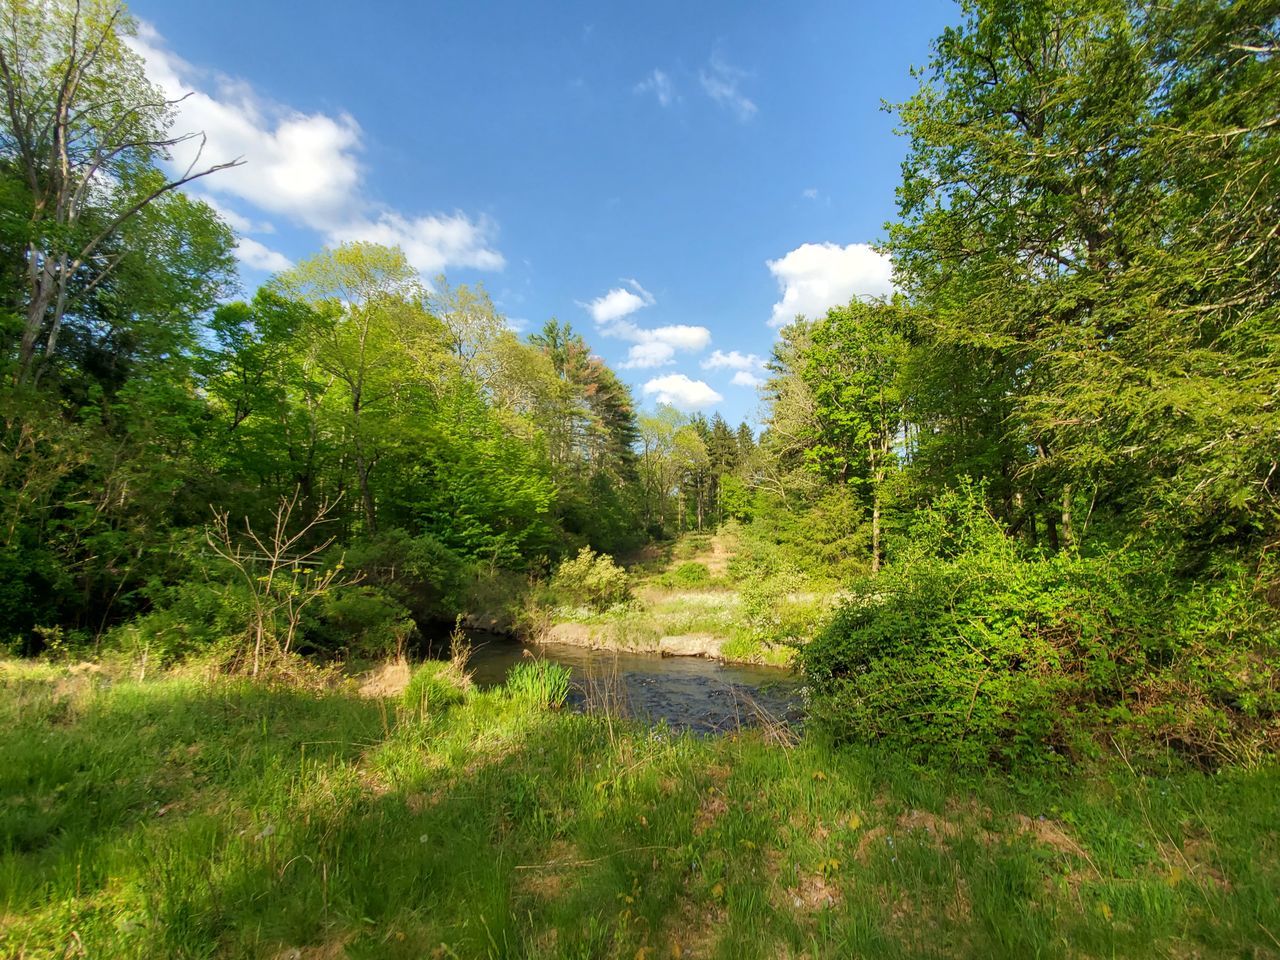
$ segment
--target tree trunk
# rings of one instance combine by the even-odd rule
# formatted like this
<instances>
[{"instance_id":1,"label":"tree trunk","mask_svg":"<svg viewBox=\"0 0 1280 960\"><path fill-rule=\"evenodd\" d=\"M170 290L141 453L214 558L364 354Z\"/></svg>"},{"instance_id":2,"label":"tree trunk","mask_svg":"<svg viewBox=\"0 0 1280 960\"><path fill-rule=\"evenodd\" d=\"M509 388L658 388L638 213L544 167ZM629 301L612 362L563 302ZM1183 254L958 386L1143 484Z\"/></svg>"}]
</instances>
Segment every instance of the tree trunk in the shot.
<instances>
[{"instance_id":1,"label":"tree trunk","mask_svg":"<svg viewBox=\"0 0 1280 960\"><path fill-rule=\"evenodd\" d=\"M1073 493L1072 486L1069 482L1063 486L1061 515L1062 523L1062 543L1064 547L1069 548L1073 546L1075 541L1072 522L1072 505Z\"/></svg>"},{"instance_id":2,"label":"tree trunk","mask_svg":"<svg viewBox=\"0 0 1280 960\"><path fill-rule=\"evenodd\" d=\"M881 567L880 544L880 517L881 511L879 487L877 487L873 494L872 535L872 552L871 565L873 574L878 574Z\"/></svg>"}]
</instances>

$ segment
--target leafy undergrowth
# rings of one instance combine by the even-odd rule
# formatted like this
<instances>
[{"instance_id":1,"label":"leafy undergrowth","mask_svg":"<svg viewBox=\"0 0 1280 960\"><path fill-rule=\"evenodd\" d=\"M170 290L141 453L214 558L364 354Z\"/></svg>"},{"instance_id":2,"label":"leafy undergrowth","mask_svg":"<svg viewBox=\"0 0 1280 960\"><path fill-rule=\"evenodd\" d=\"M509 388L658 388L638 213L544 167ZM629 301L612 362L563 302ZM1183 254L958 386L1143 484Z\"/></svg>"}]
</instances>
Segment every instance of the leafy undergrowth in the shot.
<instances>
[{"instance_id":1,"label":"leafy undergrowth","mask_svg":"<svg viewBox=\"0 0 1280 960\"><path fill-rule=\"evenodd\" d=\"M909 767L880 751L832 750L811 741L789 751L752 736L702 740L544 709L501 692L469 692L461 703L429 711L397 710L392 701L194 677L135 682L95 673L6 663L0 674L0 955L34 960L68 956L128 958L717 957L871 957L1280 956L1280 772L1274 768L1140 780L1119 764L1058 784L963 779Z\"/></svg>"}]
</instances>

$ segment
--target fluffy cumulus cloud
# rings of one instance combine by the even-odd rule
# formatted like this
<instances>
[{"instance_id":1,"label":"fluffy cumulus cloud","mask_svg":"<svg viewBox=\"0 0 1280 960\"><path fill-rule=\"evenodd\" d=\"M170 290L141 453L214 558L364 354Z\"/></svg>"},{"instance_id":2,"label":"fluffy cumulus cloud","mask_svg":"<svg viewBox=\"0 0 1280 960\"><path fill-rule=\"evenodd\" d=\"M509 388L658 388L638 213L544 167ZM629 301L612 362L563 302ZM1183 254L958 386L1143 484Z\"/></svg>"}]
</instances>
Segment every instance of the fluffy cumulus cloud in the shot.
<instances>
[{"instance_id":1,"label":"fluffy cumulus cloud","mask_svg":"<svg viewBox=\"0 0 1280 960\"><path fill-rule=\"evenodd\" d=\"M754 354L743 354L736 350L727 352L717 349L701 364L703 369L730 369L738 371L748 371L764 367L760 357Z\"/></svg>"},{"instance_id":2,"label":"fluffy cumulus cloud","mask_svg":"<svg viewBox=\"0 0 1280 960\"><path fill-rule=\"evenodd\" d=\"M201 133L174 148L169 165L172 172L243 158L244 164L200 181L201 190L216 193L220 201L230 198L320 233L324 242L339 243L349 239L370 239L402 245L413 264L426 272L456 265L501 270L504 260L491 246L494 225L484 220L473 221L462 215L407 217L372 203L365 192L365 171L360 161L363 131L350 114L308 113L265 100L245 82L197 69L172 52L155 29L144 22L129 43L145 62L149 77L169 99L177 100L175 130ZM263 244L241 243L238 248L245 263L255 267L269 259L279 262L283 255L265 258ZM218 204L225 220L240 232L257 232L252 220L222 203Z\"/></svg>"},{"instance_id":3,"label":"fluffy cumulus cloud","mask_svg":"<svg viewBox=\"0 0 1280 960\"><path fill-rule=\"evenodd\" d=\"M746 72L731 65L716 52L711 58L707 67L700 72L699 77L700 83L705 94L718 104L733 113L738 120L745 123L753 118L758 111L757 105L740 90L741 83L747 76Z\"/></svg>"},{"instance_id":4,"label":"fluffy cumulus cloud","mask_svg":"<svg viewBox=\"0 0 1280 960\"><path fill-rule=\"evenodd\" d=\"M654 305L655 299L636 280L626 280L630 289L623 287L615 288L585 304L596 324L609 324L622 319L644 307Z\"/></svg>"},{"instance_id":5,"label":"fluffy cumulus cloud","mask_svg":"<svg viewBox=\"0 0 1280 960\"><path fill-rule=\"evenodd\" d=\"M764 382L758 374L764 370L765 363L757 354L744 354L734 349L727 352L717 349L700 365L707 370L734 370L730 383L734 385L754 388L759 386Z\"/></svg>"},{"instance_id":6,"label":"fluffy cumulus cloud","mask_svg":"<svg viewBox=\"0 0 1280 960\"><path fill-rule=\"evenodd\" d=\"M704 349L710 344L711 334L705 326L671 325L654 328L642 328L628 318L638 310L655 304L655 299L635 278L622 281L627 286L617 287L586 303L580 303L590 314L602 333L631 343L627 357L619 366L628 369L646 369L672 364L678 351L695 351Z\"/></svg>"},{"instance_id":7,"label":"fluffy cumulus cloud","mask_svg":"<svg viewBox=\"0 0 1280 960\"><path fill-rule=\"evenodd\" d=\"M641 389L646 397L651 397L661 404L666 404L686 412L705 409L723 400L723 397L703 381L694 380L683 374L670 374L647 381Z\"/></svg>"},{"instance_id":8,"label":"fluffy cumulus cloud","mask_svg":"<svg viewBox=\"0 0 1280 960\"><path fill-rule=\"evenodd\" d=\"M661 69L654 69L648 76L634 87L634 91L638 94L653 94L662 107L667 107L677 101L680 97L670 76Z\"/></svg>"},{"instance_id":9,"label":"fluffy cumulus cloud","mask_svg":"<svg viewBox=\"0 0 1280 960\"><path fill-rule=\"evenodd\" d=\"M425 274L439 273L450 267L464 267L485 270L502 270L506 263L502 255L490 247L494 226L487 218L473 220L460 213L449 216L427 216L408 218L394 212L383 212L374 219L361 219L334 228L327 234L332 242L366 241L388 246L399 246L416 269Z\"/></svg>"},{"instance_id":10,"label":"fluffy cumulus cloud","mask_svg":"<svg viewBox=\"0 0 1280 960\"><path fill-rule=\"evenodd\" d=\"M710 332L706 327L686 325L671 325L649 329L632 328L626 337L636 341L629 349L627 360L619 365L623 368L649 368L673 364L677 351L698 351L709 345L711 338Z\"/></svg>"},{"instance_id":11,"label":"fluffy cumulus cloud","mask_svg":"<svg viewBox=\"0 0 1280 960\"><path fill-rule=\"evenodd\" d=\"M853 297L887 297L892 291L892 273L890 259L865 244L856 243L842 246L832 243L806 243L775 260L766 263L778 282L782 297L773 307L770 326L780 327L791 323L797 315L819 317L830 307L848 302Z\"/></svg>"},{"instance_id":12,"label":"fluffy cumulus cloud","mask_svg":"<svg viewBox=\"0 0 1280 960\"><path fill-rule=\"evenodd\" d=\"M266 272L275 273L288 269L293 266L292 261L282 253L271 249L257 240L247 236L242 236L237 240L236 249L236 254L241 261L252 268Z\"/></svg>"}]
</instances>

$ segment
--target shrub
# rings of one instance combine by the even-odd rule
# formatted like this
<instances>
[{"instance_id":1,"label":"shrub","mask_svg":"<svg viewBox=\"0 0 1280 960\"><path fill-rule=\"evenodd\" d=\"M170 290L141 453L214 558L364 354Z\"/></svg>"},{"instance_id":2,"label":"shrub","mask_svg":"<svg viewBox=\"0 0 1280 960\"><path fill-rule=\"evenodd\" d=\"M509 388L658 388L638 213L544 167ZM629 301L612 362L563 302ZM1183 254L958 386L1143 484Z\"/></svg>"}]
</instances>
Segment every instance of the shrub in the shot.
<instances>
[{"instance_id":1,"label":"shrub","mask_svg":"<svg viewBox=\"0 0 1280 960\"><path fill-rule=\"evenodd\" d=\"M314 621L307 624L305 643L300 652L316 651L375 659L404 655L406 644L417 629L407 609L380 588L366 585L338 587L322 599Z\"/></svg>"},{"instance_id":2,"label":"shrub","mask_svg":"<svg viewBox=\"0 0 1280 960\"><path fill-rule=\"evenodd\" d=\"M1170 747L1204 766L1255 759L1276 743L1280 698L1269 682L1280 662L1280 636L1239 572L1223 571L1188 588L1164 555L1131 548L1100 556L1022 554L982 507L979 494L971 490L947 497L918 523L906 561L853 585L851 598L801 655L814 695L813 720L840 740L885 740L916 760L953 761L962 766L1056 764L1096 752L1099 744L1117 743L1151 756Z\"/></svg>"},{"instance_id":3,"label":"shrub","mask_svg":"<svg viewBox=\"0 0 1280 960\"><path fill-rule=\"evenodd\" d=\"M231 650L241 644L249 617L251 598L241 585L224 583L213 580L187 580L165 588L157 587L150 592L157 606L151 611L111 631L105 643L159 666L166 665L191 655Z\"/></svg>"},{"instance_id":4,"label":"shrub","mask_svg":"<svg viewBox=\"0 0 1280 960\"><path fill-rule=\"evenodd\" d=\"M368 583L378 586L393 599L405 607L416 620L423 621L452 614L461 601L472 568L465 560L429 533L413 537L404 530L392 528L381 532L375 537L355 541L346 551L345 561L349 569L359 572Z\"/></svg>"},{"instance_id":5,"label":"shrub","mask_svg":"<svg viewBox=\"0 0 1280 960\"><path fill-rule=\"evenodd\" d=\"M684 588L695 588L707 585L711 580L710 572L704 564L694 561L690 561L680 564L670 575L670 583L674 586Z\"/></svg>"},{"instance_id":6,"label":"shrub","mask_svg":"<svg viewBox=\"0 0 1280 960\"><path fill-rule=\"evenodd\" d=\"M583 547L576 557L563 561L554 574L551 585L557 595L577 605L585 605L598 612L602 612L627 601L630 597L630 588L627 574L608 555L596 553L587 547Z\"/></svg>"},{"instance_id":7,"label":"shrub","mask_svg":"<svg viewBox=\"0 0 1280 960\"><path fill-rule=\"evenodd\" d=\"M551 661L534 659L520 662L509 671L505 688L514 697L530 701L540 706L558 709L564 705L568 698L572 673L568 667Z\"/></svg>"}]
</instances>

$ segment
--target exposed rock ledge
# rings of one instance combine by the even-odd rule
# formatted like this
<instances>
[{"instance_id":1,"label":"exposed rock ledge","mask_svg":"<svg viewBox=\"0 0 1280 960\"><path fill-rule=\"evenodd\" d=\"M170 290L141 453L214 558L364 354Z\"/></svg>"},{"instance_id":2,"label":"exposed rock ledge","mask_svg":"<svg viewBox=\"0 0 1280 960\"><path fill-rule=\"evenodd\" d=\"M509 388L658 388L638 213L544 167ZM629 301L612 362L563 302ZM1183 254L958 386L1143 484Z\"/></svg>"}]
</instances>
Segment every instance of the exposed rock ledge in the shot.
<instances>
[{"instance_id":1,"label":"exposed rock ledge","mask_svg":"<svg viewBox=\"0 0 1280 960\"><path fill-rule=\"evenodd\" d=\"M664 656L690 656L721 659L725 638L703 633L664 636L642 646L618 643L608 625L597 625L568 622L553 624L540 637L541 642L564 644L598 650L624 650L628 652L659 653Z\"/></svg>"},{"instance_id":2,"label":"exposed rock ledge","mask_svg":"<svg viewBox=\"0 0 1280 960\"><path fill-rule=\"evenodd\" d=\"M710 659L722 659L722 648L726 640L722 637L701 633L665 636L658 641L658 651L665 656L698 656Z\"/></svg>"}]
</instances>

